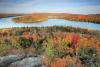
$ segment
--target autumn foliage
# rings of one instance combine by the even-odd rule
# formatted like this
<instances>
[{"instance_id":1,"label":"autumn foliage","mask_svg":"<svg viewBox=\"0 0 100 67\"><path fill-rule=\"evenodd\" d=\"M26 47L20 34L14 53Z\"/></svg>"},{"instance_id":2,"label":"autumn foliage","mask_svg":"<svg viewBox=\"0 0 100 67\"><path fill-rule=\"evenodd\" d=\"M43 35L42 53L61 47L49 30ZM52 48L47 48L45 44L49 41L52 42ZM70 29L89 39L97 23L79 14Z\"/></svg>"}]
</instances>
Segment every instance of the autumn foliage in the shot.
<instances>
[{"instance_id":1,"label":"autumn foliage","mask_svg":"<svg viewBox=\"0 0 100 67\"><path fill-rule=\"evenodd\" d=\"M18 48L24 49L27 54L29 52L31 54L33 53L37 55L41 56L41 63L46 67L89 67L88 65L96 67L99 67L100 63L99 64L100 58L100 36L99 31L95 31L84 29L84 30L76 28L75 29L68 27L51 27L45 28L47 27L39 28L26 27L24 28L16 28L13 30L8 30L11 32L7 32L7 30L1 30L0 33L1 38L0 39L0 53L2 53L6 54L6 52L12 48L20 49ZM77 31L76 33L74 32ZM10 46L9 48L7 47Z\"/></svg>"}]
</instances>

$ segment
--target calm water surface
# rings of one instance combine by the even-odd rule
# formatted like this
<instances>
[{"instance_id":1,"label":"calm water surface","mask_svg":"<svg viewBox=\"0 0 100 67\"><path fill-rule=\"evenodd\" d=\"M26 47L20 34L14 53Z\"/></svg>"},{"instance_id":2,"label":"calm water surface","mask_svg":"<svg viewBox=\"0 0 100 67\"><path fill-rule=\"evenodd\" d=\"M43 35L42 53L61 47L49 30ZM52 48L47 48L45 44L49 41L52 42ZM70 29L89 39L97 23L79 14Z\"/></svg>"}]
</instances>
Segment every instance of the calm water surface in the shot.
<instances>
[{"instance_id":1,"label":"calm water surface","mask_svg":"<svg viewBox=\"0 0 100 67\"><path fill-rule=\"evenodd\" d=\"M19 27L28 27L26 26L31 27L37 27L50 26L67 26L78 27L91 29L100 30L100 24L89 23L83 22L70 21L61 19L49 19L49 20L38 23L16 23L12 21L12 18L14 17L9 17L7 18L1 18L0 21L0 28L6 28Z\"/></svg>"}]
</instances>

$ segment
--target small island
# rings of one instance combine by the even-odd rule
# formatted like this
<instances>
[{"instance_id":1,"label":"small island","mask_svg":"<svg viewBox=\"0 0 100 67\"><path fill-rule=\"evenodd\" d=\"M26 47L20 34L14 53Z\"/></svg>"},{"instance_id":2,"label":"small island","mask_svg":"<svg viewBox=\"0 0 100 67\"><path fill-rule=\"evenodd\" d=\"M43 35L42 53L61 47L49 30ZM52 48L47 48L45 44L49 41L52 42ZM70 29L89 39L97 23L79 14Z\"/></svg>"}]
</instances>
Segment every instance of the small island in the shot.
<instances>
[{"instance_id":1,"label":"small island","mask_svg":"<svg viewBox=\"0 0 100 67\"><path fill-rule=\"evenodd\" d=\"M36 14L37 15L29 15L17 17L12 19L12 21L16 22L17 23L35 23L44 21L48 20L48 16L44 15L40 15Z\"/></svg>"}]
</instances>

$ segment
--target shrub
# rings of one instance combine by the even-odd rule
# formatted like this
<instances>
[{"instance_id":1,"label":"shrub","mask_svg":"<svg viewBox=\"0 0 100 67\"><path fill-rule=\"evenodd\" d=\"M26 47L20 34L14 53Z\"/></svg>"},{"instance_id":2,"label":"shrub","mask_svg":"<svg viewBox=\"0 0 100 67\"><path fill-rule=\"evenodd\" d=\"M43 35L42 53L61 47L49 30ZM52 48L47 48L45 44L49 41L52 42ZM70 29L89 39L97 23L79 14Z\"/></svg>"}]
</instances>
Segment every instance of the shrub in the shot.
<instances>
[{"instance_id":1,"label":"shrub","mask_svg":"<svg viewBox=\"0 0 100 67\"><path fill-rule=\"evenodd\" d=\"M94 48L86 48L84 49L84 48L80 48L79 51L77 52L77 56L87 67L92 67L93 65L94 67L98 67L99 64L98 64L98 61L100 61L99 56L100 56L100 54L97 54L96 50ZM98 55L99 55L99 56ZM98 60L99 59L99 60Z\"/></svg>"},{"instance_id":2,"label":"shrub","mask_svg":"<svg viewBox=\"0 0 100 67\"><path fill-rule=\"evenodd\" d=\"M22 37L22 38L19 39L19 43L22 47L26 48L31 46L35 44L34 43L32 39L33 38L26 39Z\"/></svg>"},{"instance_id":3,"label":"shrub","mask_svg":"<svg viewBox=\"0 0 100 67\"><path fill-rule=\"evenodd\" d=\"M51 58L53 58L57 56L57 52L54 48L47 46L45 50L46 55L47 55Z\"/></svg>"},{"instance_id":4,"label":"shrub","mask_svg":"<svg viewBox=\"0 0 100 67\"><path fill-rule=\"evenodd\" d=\"M8 50L12 47L10 45L4 44L0 44L0 55L1 55L7 54Z\"/></svg>"},{"instance_id":5,"label":"shrub","mask_svg":"<svg viewBox=\"0 0 100 67\"><path fill-rule=\"evenodd\" d=\"M45 51L46 55L50 57L51 58L53 58L57 56L57 52L55 48L54 47L53 42L51 38L48 38L47 41L48 41L47 48L46 46Z\"/></svg>"},{"instance_id":6,"label":"shrub","mask_svg":"<svg viewBox=\"0 0 100 67\"><path fill-rule=\"evenodd\" d=\"M19 45L18 40L16 36L12 36L11 39L10 39L13 47L18 48L20 47L20 43Z\"/></svg>"},{"instance_id":7,"label":"shrub","mask_svg":"<svg viewBox=\"0 0 100 67\"><path fill-rule=\"evenodd\" d=\"M71 45L72 43L71 47L73 48L74 52L76 51L78 40L80 39L80 35L78 34L73 34L72 37Z\"/></svg>"},{"instance_id":8,"label":"shrub","mask_svg":"<svg viewBox=\"0 0 100 67\"><path fill-rule=\"evenodd\" d=\"M56 58L55 62L52 64L51 63L51 67L66 67L66 59L65 58L61 59L63 58Z\"/></svg>"},{"instance_id":9,"label":"shrub","mask_svg":"<svg viewBox=\"0 0 100 67\"><path fill-rule=\"evenodd\" d=\"M63 40L60 40L62 41L58 44L60 45L57 45L55 49L57 49L58 55L60 57L66 56L69 52L69 50L70 46L69 48L70 43Z\"/></svg>"},{"instance_id":10,"label":"shrub","mask_svg":"<svg viewBox=\"0 0 100 67\"><path fill-rule=\"evenodd\" d=\"M42 51L43 48L42 47L43 39L38 39L37 43L36 41L35 44L36 48L35 46L36 50L35 48L36 51L35 52L39 54L42 53L43 49Z\"/></svg>"}]
</instances>

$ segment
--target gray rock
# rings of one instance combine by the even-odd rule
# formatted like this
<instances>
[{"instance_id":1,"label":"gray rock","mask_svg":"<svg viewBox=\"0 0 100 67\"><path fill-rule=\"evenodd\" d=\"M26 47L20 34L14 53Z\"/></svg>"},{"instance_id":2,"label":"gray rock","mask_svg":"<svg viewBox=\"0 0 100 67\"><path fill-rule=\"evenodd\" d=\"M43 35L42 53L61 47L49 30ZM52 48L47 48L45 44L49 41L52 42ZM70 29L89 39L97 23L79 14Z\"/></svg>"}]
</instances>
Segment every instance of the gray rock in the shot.
<instances>
[{"instance_id":1,"label":"gray rock","mask_svg":"<svg viewBox=\"0 0 100 67\"><path fill-rule=\"evenodd\" d=\"M10 64L16 61L21 60L25 57L23 56L14 55L10 55L8 56L0 57L0 67L6 67Z\"/></svg>"},{"instance_id":2,"label":"gray rock","mask_svg":"<svg viewBox=\"0 0 100 67\"><path fill-rule=\"evenodd\" d=\"M37 67L46 67L42 65L40 66Z\"/></svg>"},{"instance_id":3,"label":"gray rock","mask_svg":"<svg viewBox=\"0 0 100 67\"><path fill-rule=\"evenodd\" d=\"M41 66L41 64L40 57L30 57L23 59L23 60L12 63L9 67L37 67Z\"/></svg>"}]
</instances>

